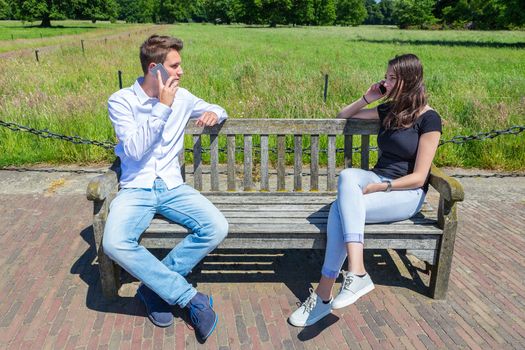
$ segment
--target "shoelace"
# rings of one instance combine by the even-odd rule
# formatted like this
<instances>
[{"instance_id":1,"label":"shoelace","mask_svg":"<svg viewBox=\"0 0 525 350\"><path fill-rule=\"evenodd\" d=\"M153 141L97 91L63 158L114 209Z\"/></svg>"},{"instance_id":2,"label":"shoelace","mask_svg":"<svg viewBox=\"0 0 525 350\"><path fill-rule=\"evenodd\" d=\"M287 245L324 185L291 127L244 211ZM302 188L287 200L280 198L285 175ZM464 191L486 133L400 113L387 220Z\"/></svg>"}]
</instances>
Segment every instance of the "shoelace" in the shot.
<instances>
[{"instance_id":1,"label":"shoelace","mask_svg":"<svg viewBox=\"0 0 525 350\"><path fill-rule=\"evenodd\" d=\"M203 304L190 304L190 318L193 324L193 325L197 325L201 322L200 321L197 315L196 315L198 311L202 311L207 307Z\"/></svg>"},{"instance_id":2,"label":"shoelace","mask_svg":"<svg viewBox=\"0 0 525 350\"><path fill-rule=\"evenodd\" d=\"M311 311L315 306L316 302L316 298L314 294L312 289L310 289L311 294L303 304L303 305L305 308L305 312L311 312Z\"/></svg>"},{"instance_id":3,"label":"shoelace","mask_svg":"<svg viewBox=\"0 0 525 350\"><path fill-rule=\"evenodd\" d=\"M343 282L343 289L350 290L350 286L354 279L354 275L347 272L345 273L343 270L343 275L345 276Z\"/></svg>"}]
</instances>

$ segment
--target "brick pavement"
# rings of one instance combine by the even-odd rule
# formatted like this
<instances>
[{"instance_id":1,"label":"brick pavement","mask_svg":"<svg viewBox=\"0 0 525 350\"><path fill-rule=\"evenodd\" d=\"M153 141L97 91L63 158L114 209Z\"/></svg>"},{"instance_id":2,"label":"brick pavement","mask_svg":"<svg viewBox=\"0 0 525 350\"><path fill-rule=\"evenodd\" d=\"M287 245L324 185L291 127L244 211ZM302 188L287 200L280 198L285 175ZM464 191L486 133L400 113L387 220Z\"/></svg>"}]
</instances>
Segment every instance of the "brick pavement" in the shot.
<instances>
[{"instance_id":1,"label":"brick pavement","mask_svg":"<svg viewBox=\"0 0 525 350\"><path fill-rule=\"evenodd\" d=\"M508 195L481 193L490 181L497 185L498 179L461 179L465 185L467 196L461 207L459 228L447 301L435 301L424 295L428 279L420 263L391 251L366 251L367 268L376 284L376 290L348 308L334 312L316 325L303 329L289 326L285 319L318 280L323 255L317 251L219 251L204 260L192 274L191 281L202 291L212 293L220 319L217 330L205 344L199 344L180 310L175 310L176 320L174 326L163 329L155 328L144 316L144 309L133 295L138 284L128 276L118 301L108 304L101 295L91 227L91 205L79 190L68 193L45 191L11 194L3 192L0 208L0 274L0 348L17 349L128 349L197 348L226 349L327 348L376 349L404 348L411 349L523 349L525 345L525 223L524 177L509 185ZM510 192L510 188L518 189L518 197Z\"/></svg>"}]
</instances>

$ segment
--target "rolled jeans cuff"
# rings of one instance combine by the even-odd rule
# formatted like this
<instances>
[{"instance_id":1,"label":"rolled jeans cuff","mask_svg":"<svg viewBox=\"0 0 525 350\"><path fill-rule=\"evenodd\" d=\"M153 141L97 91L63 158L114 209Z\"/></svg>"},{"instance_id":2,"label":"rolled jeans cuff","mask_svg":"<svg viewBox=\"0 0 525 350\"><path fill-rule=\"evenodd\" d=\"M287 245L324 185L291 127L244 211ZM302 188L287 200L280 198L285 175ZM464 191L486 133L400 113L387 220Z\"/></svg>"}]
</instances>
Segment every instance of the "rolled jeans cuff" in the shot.
<instances>
[{"instance_id":1,"label":"rolled jeans cuff","mask_svg":"<svg viewBox=\"0 0 525 350\"><path fill-rule=\"evenodd\" d=\"M345 234L347 233L343 234L343 238L345 243L364 243L364 234L352 233Z\"/></svg>"},{"instance_id":2,"label":"rolled jeans cuff","mask_svg":"<svg viewBox=\"0 0 525 350\"><path fill-rule=\"evenodd\" d=\"M331 278L336 279L339 275L340 271L338 269L337 271L331 270L323 266L321 272L322 275L328 278Z\"/></svg>"},{"instance_id":3,"label":"rolled jeans cuff","mask_svg":"<svg viewBox=\"0 0 525 350\"><path fill-rule=\"evenodd\" d=\"M197 291L193 286L188 292L181 296L176 304L180 307L183 308L185 308L194 296L197 294ZM175 302L174 304L171 305L175 305Z\"/></svg>"}]
</instances>

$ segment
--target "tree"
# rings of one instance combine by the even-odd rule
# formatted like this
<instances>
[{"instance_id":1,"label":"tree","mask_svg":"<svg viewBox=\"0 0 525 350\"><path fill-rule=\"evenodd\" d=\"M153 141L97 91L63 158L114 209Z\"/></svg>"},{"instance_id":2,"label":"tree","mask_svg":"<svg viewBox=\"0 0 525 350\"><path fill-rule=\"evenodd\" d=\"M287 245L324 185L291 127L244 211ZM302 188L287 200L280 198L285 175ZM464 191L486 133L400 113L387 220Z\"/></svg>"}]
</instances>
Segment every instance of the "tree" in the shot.
<instances>
[{"instance_id":1,"label":"tree","mask_svg":"<svg viewBox=\"0 0 525 350\"><path fill-rule=\"evenodd\" d=\"M313 0L314 10L314 16L315 24L320 25L331 25L335 23L336 17L336 8L334 0Z\"/></svg>"},{"instance_id":2,"label":"tree","mask_svg":"<svg viewBox=\"0 0 525 350\"><path fill-rule=\"evenodd\" d=\"M0 19L11 19L12 17L10 4L8 4L6 0L0 0Z\"/></svg>"},{"instance_id":3,"label":"tree","mask_svg":"<svg viewBox=\"0 0 525 350\"><path fill-rule=\"evenodd\" d=\"M38 0L15 0L12 4L14 5L17 19L29 21L41 20L40 27L51 27L51 19L63 19L67 18L78 19L87 18L95 21L98 19L117 19L119 5L116 0Z\"/></svg>"},{"instance_id":4,"label":"tree","mask_svg":"<svg viewBox=\"0 0 525 350\"><path fill-rule=\"evenodd\" d=\"M17 17L22 20L32 22L37 20L41 20L40 27L51 27L51 19L64 18L65 11L71 3L73 1L59 0L47 0L43 1L37 0L19 0L14 4L17 8Z\"/></svg>"},{"instance_id":5,"label":"tree","mask_svg":"<svg viewBox=\"0 0 525 350\"><path fill-rule=\"evenodd\" d=\"M94 23L98 20L109 20L113 21L117 19L119 12L119 5L116 0L78 0L66 11L66 15L68 18L81 19L89 19Z\"/></svg>"},{"instance_id":6,"label":"tree","mask_svg":"<svg viewBox=\"0 0 525 350\"><path fill-rule=\"evenodd\" d=\"M464 27L468 24L469 28L484 29L506 29L514 27L519 27L525 25L525 14L523 10L525 4L525 0L512 0L508 1L500 0L460 0L452 1L441 0L436 6L435 14L442 13L443 22L448 25L455 27ZM436 8L439 4L440 8Z\"/></svg>"},{"instance_id":7,"label":"tree","mask_svg":"<svg viewBox=\"0 0 525 350\"><path fill-rule=\"evenodd\" d=\"M243 23L250 24L256 24L261 23L262 0L239 0L242 7L238 21Z\"/></svg>"},{"instance_id":8,"label":"tree","mask_svg":"<svg viewBox=\"0 0 525 350\"><path fill-rule=\"evenodd\" d=\"M315 19L314 12L314 0L292 0L292 7L289 18L288 22L296 24L302 24L306 25L314 23Z\"/></svg>"},{"instance_id":9,"label":"tree","mask_svg":"<svg viewBox=\"0 0 525 350\"><path fill-rule=\"evenodd\" d=\"M364 4L362 0L338 0L336 6L336 24L357 26L363 22L367 16L367 11Z\"/></svg>"},{"instance_id":10,"label":"tree","mask_svg":"<svg viewBox=\"0 0 525 350\"><path fill-rule=\"evenodd\" d=\"M124 20L129 23L141 23L156 22L159 20L156 16L159 10L158 0L117 0L120 10L119 19Z\"/></svg>"},{"instance_id":11,"label":"tree","mask_svg":"<svg viewBox=\"0 0 525 350\"><path fill-rule=\"evenodd\" d=\"M507 7L505 12L505 16L510 26L521 27L521 28L525 27L525 0L509 0L505 2L507 3Z\"/></svg>"},{"instance_id":12,"label":"tree","mask_svg":"<svg viewBox=\"0 0 525 350\"><path fill-rule=\"evenodd\" d=\"M473 21L472 12L470 6L466 0L461 0L457 1L453 1L456 3L451 5L452 1L446 2L450 5L440 8L442 9L436 9L435 13L441 13L442 20L445 24L450 25L457 27L464 27L469 22Z\"/></svg>"},{"instance_id":13,"label":"tree","mask_svg":"<svg viewBox=\"0 0 525 350\"><path fill-rule=\"evenodd\" d=\"M282 24L286 23L290 9L292 8L292 4L291 0L261 0L262 8L262 13L263 21L268 24L272 27L276 27L277 24Z\"/></svg>"},{"instance_id":14,"label":"tree","mask_svg":"<svg viewBox=\"0 0 525 350\"><path fill-rule=\"evenodd\" d=\"M379 4L379 9L383 17L382 24L396 24L395 18L393 17L394 5L393 0L382 0Z\"/></svg>"},{"instance_id":15,"label":"tree","mask_svg":"<svg viewBox=\"0 0 525 350\"><path fill-rule=\"evenodd\" d=\"M367 16L364 22L366 24L382 24L383 20L383 15L380 10L379 5L375 0L365 0L365 4L364 5L366 9L367 13Z\"/></svg>"},{"instance_id":16,"label":"tree","mask_svg":"<svg viewBox=\"0 0 525 350\"><path fill-rule=\"evenodd\" d=\"M413 26L421 28L428 25L435 23L436 20L432 13L435 4L435 0L394 0L394 6L393 17L395 18L400 28L404 29Z\"/></svg>"},{"instance_id":17,"label":"tree","mask_svg":"<svg viewBox=\"0 0 525 350\"><path fill-rule=\"evenodd\" d=\"M434 7L433 14L436 18L441 19L443 18L443 12L444 8L448 7L452 7L461 0L436 0L436 3Z\"/></svg>"},{"instance_id":18,"label":"tree","mask_svg":"<svg viewBox=\"0 0 525 350\"><path fill-rule=\"evenodd\" d=\"M473 0L470 5L474 13L473 17L473 21L476 28L481 29L502 29L506 28L508 22L505 17L506 11L506 2L497 0L482 1L480 0Z\"/></svg>"},{"instance_id":19,"label":"tree","mask_svg":"<svg viewBox=\"0 0 525 350\"><path fill-rule=\"evenodd\" d=\"M207 19L211 22L218 23L224 23L239 22L244 14L245 8L242 0L205 0L203 4Z\"/></svg>"}]
</instances>

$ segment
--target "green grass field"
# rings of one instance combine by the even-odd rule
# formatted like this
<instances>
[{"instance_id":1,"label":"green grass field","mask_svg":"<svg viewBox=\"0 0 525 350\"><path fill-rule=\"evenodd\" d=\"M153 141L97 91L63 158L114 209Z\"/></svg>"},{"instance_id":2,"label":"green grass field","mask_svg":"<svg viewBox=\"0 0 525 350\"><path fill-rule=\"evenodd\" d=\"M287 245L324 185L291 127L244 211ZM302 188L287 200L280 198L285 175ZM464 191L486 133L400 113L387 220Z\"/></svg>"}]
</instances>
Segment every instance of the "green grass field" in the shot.
<instances>
[{"instance_id":1,"label":"green grass field","mask_svg":"<svg viewBox=\"0 0 525 350\"><path fill-rule=\"evenodd\" d=\"M87 39L112 35L122 32L131 31L146 27L148 25L126 24L122 23L114 24L103 21L97 21L95 24L90 21L52 21L52 28L41 28L37 25L41 22L23 23L19 21L0 21L0 53L23 49L36 49L42 47L67 43L73 40Z\"/></svg>"},{"instance_id":2,"label":"green grass field","mask_svg":"<svg viewBox=\"0 0 525 350\"><path fill-rule=\"evenodd\" d=\"M186 45L182 53L185 75L181 85L204 99L224 106L232 118L333 118L342 107L362 95L369 85L383 77L388 59L400 53L416 53L423 62L431 104L441 115L444 121L444 140L456 135L464 135L525 124L525 32L403 31L388 27L363 26L354 28L327 27L267 28L187 24L158 27L158 32L182 37ZM42 53L38 64L32 55L14 56L4 60L0 68L0 119L39 128L100 140L115 140L107 115L106 104L108 96L118 89L117 70L123 70L124 86L130 86L141 73L137 49L147 34L140 34L115 40L86 42L86 52L84 57L77 41L61 44L59 49ZM46 140L4 129L0 129L0 166L42 162L53 163L85 163L112 160L112 153L93 146L77 146L62 141ZM525 170L525 132L518 136L508 135L487 141L440 147L436 159L438 165L473 167L508 170ZM322 98L325 73L329 74L328 100L325 104ZM0 41L0 47L7 41Z\"/></svg>"}]
</instances>

